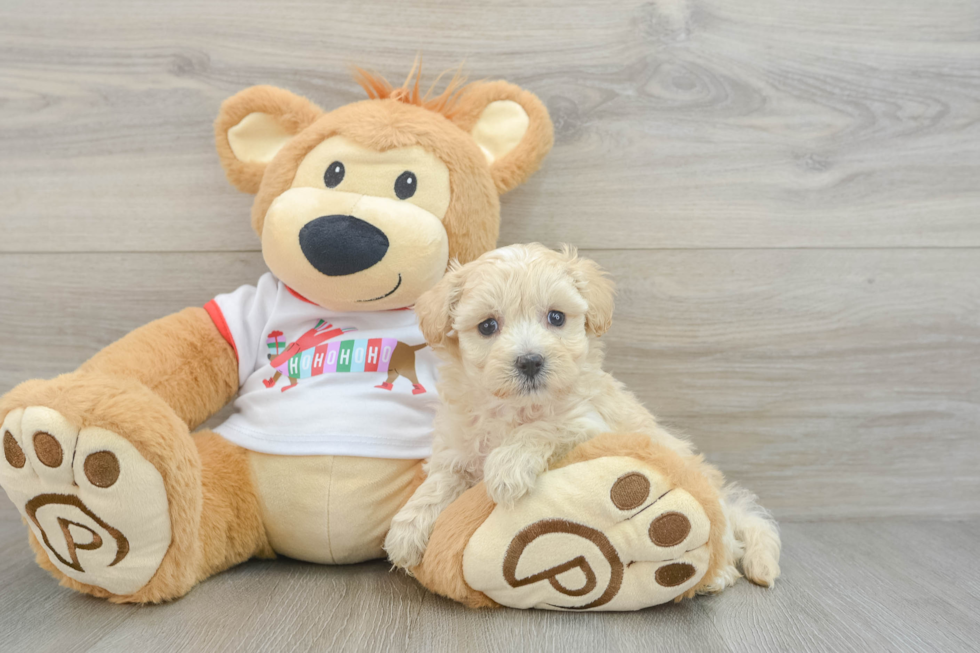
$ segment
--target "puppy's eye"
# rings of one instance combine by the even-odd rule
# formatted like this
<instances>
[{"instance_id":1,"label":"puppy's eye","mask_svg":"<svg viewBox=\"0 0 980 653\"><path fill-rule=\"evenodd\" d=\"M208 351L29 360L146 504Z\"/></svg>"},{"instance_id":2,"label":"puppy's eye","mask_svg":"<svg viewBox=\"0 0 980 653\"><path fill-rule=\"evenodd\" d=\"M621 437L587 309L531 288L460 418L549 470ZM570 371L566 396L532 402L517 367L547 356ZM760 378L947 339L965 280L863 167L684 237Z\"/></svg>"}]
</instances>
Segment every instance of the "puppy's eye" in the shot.
<instances>
[{"instance_id":1,"label":"puppy's eye","mask_svg":"<svg viewBox=\"0 0 980 653\"><path fill-rule=\"evenodd\" d=\"M559 327L563 326L565 322L565 314L562 312L553 310L548 313L548 321L552 326Z\"/></svg>"},{"instance_id":2,"label":"puppy's eye","mask_svg":"<svg viewBox=\"0 0 980 653\"><path fill-rule=\"evenodd\" d=\"M327 188L334 188L340 184L344 178L345 174L345 166L339 161L333 161L327 168L324 174L324 182Z\"/></svg>"},{"instance_id":3,"label":"puppy's eye","mask_svg":"<svg viewBox=\"0 0 980 653\"><path fill-rule=\"evenodd\" d=\"M490 318L478 324L478 330L483 336L488 337L493 335L498 329L498 324L496 320L492 318Z\"/></svg>"},{"instance_id":4,"label":"puppy's eye","mask_svg":"<svg viewBox=\"0 0 980 653\"><path fill-rule=\"evenodd\" d=\"M409 171L405 171L395 180L394 190L397 197L403 200L410 198L416 193L418 182L417 178L413 172Z\"/></svg>"}]
</instances>

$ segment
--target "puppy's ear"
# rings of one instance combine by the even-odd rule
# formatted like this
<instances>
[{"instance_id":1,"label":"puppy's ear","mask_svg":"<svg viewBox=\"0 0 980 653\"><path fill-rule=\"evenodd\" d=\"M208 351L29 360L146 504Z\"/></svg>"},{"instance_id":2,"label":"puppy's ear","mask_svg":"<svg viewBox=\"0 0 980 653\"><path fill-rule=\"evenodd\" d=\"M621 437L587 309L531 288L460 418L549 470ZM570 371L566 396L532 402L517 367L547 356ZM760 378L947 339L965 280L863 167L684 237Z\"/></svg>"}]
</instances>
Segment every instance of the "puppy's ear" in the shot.
<instances>
[{"instance_id":1,"label":"puppy's ear","mask_svg":"<svg viewBox=\"0 0 980 653\"><path fill-rule=\"evenodd\" d=\"M415 305L415 311L420 329L428 344L434 348L444 348L452 352L455 351L456 338L450 335L454 318L454 310L462 294L463 267L455 260L450 263L449 270L435 286L420 296Z\"/></svg>"},{"instance_id":2,"label":"puppy's ear","mask_svg":"<svg viewBox=\"0 0 980 653\"><path fill-rule=\"evenodd\" d=\"M523 183L537 169L553 144L553 125L544 104L533 94L515 85L502 81L471 83L453 110L453 122L473 137L486 157L498 193L503 194Z\"/></svg>"},{"instance_id":3,"label":"puppy's ear","mask_svg":"<svg viewBox=\"0 0 980 653\"><path fill-rule=\"evenodd\" d=\"M568 261L569 272L578 290L588 304L586 315L586 329L589 334L598 337L605 333L611 325L614 307L615 289L614 284L598 264L589 259L578 257L576 248L566 245L562 247L562 252Z\"/></svg>"},{"instance_id":4,"label":"puppy's ear","mask_svg":"<svg viewBox=\"0 0 980 653\"><path fill-rule=\"evenodd\" d=\"M242 192L255 194L258 190L267 165L284 145L323 114L322 110L310 101L285 90L270 86L254 86L241 91L223 102L215 123L216 148L229 181Z\"/></svg>"}]
</instances>

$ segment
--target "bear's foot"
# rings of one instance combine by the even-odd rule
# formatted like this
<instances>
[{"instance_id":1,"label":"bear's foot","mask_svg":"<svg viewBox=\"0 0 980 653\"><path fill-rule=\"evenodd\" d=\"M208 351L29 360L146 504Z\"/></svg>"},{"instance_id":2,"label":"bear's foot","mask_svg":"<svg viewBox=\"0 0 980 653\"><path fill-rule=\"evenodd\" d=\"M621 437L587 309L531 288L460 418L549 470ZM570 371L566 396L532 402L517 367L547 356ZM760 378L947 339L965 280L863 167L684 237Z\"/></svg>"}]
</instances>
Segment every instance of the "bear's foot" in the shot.
<instances>
[{"instance_id":1,"label":"bear's foot","mask_svg":"<svg viewBox=\"0 0 980 653\"><path fill-rule=\"evenodd\" d=\"M703 509L687 491L673 487L657 470L640 465L629 457L607 457L558 469L543 475L534 491L510 510L496 508L469 541L463 559L463 575L469 586L500 604L521 608L633 610L670 601L696 585L707 571L709 558L708 541L711 526Z\"/></svg>"},{"instance_id":2,"label":"bear's foot","mask_svg":"<svg viewBox=\"0 0 980 653\"><path fill-rule=\"evenodd\" d=\"M62 574L83 584L94 586L116 595L130 595L145 586L157 571L172 541L167 495L161 474L129 441L114 432L100 427L79 428L56 410L40 405L9 411L1 427L4 455L0 463L0 484L21 513L53 566Z\"/></svg>"},{"instance_id":3,"label":"bear's foot","mask_svg":"<svg viewBox=\"0 0 980 653\"><path fill-rule=\"evenodd\" d=\"M428 588L474 607L498 604L510 607L564 610L637 610L695 594L725 561L721 545L724 523L716 490L699 469L700 459L683 459L673 452L633 436L603 436L578 448L562 465L540 476L534 489L509 508L493 505L482 484L468 491L440 516L420 566L412 571Z\"/></svg>"}]
</instances>

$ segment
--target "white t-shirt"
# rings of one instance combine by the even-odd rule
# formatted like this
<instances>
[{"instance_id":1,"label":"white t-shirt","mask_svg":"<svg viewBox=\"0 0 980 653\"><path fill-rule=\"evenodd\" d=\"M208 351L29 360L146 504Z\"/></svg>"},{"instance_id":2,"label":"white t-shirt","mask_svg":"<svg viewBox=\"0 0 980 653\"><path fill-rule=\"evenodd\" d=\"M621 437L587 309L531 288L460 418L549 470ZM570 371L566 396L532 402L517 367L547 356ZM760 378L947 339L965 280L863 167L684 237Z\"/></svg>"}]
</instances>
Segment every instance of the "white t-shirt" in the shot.
<instances>
[{"instance_id":1,"label":"white t-shirt","mask_svg":"<svg viewBox=\"0 0 980 653\"><path fill-rule=\"evenodd\" d=\"M425 344L413 310L336 313L314 304L297 294L268 272L253 286L243 286L229 294L219 295L205 306L218 329L234 348L238 356L240 392L234 404L235 414L214 430L227 439L249 450L284 455L337 455L420 460L432 454L432 422L439 401L435 386L437 358Z\"/></svg>"}]
</instances>

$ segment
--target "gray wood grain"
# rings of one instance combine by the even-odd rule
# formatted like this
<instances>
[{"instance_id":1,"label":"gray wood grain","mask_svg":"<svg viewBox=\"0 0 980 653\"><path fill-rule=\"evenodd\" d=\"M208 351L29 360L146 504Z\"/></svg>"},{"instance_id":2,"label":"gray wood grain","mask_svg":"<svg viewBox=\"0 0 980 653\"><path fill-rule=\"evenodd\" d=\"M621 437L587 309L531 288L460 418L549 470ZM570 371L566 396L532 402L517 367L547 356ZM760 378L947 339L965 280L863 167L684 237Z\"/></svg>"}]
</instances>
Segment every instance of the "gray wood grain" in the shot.
<instances>
[{"instance_id":1,"label":"gray wood grain","mask_svg":"<svg viewBox=\"0 0 980 653\"><path fill-rule=\"evenodd\" d=\"M382 562L340 567L316 566L283 559L251 562L206 581L180 601L160 606L115 606L62 589L32 563L23 525L11 519L0 519L0 575L5 590L0 594L0 625L7 650L75 652L90 651L475 651L762 651L972 651L979 636L980 582L973 563L980 522L899 521L784 523L784 574L772 591L742 581L722 594L632 613L568 614L518 610L472 611L422 590L404 575L390 572Z\"/></svg>"},{"instance_id":2,"label":"gray wood grain","mask_svg":"<svg viewBox=\"0 0 980 653\"><path fill-rule=\"evenodd\" d=\"M72 11L56 0L7 0L0 8L0 193L3 200L2 251L195 251L256 249L247 218L249 201L225 183L212 146L211 125L221 100L251 83L274 83L308 95L329 109L364 97L346 72L349 63L368 65L399 79L421 48L430 74L465 61L472 78L503 77L532 89L546 101L557 125L557 145L542 174L504 200L504 242L560 238L598 248L979 246L980 106L980 9L975 1L824 0L803 5L775 0L626 0L610 6L589 1L487 2L461 7L433 0L316 3L308 0L273 10L263 1L219 0L133 4L120 0L89 2Z\"/></svg>"},{"instance_id":3,"label":"gray wood grain","mask_svg":"<svg viewBox=\"0 0 980 653\"><path fill-rule=\"evenodd\" d=\"M799 250L585 251L613 272L621 290L613 328L606 336L608 365L666 423L691 437L730 477L752 487L780 517L821 518L921 515L976 515L980 510L980 446L975 433L980 417L980 257L971 250ZM0 254L0 278L18 278L17 286L0 287L0 332L20 335L0 360L0 391L32 376L49 377L72 370L89 356L137 326L189 305L201 305L215 294L255 280L266 269L258 253L157 253L153 254Z\"/></svg>"}]
</instances>

